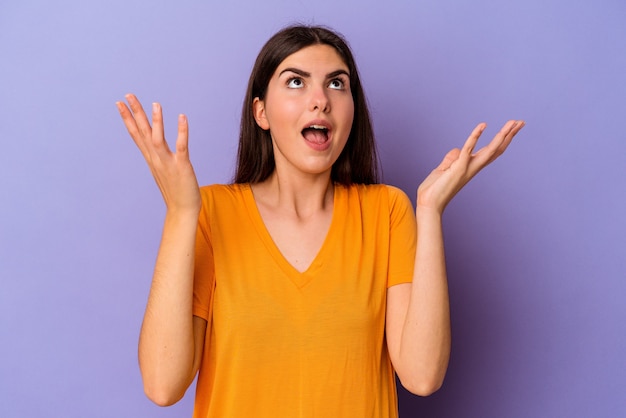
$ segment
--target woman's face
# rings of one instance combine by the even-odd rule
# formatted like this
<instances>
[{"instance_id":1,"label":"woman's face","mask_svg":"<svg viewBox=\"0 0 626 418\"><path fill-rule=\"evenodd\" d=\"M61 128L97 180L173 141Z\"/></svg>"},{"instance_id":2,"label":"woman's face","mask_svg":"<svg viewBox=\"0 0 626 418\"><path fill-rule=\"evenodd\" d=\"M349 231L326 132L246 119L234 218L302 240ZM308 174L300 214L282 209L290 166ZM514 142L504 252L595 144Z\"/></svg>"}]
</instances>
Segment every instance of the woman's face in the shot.
<instances>
[{"instance_id":1,"label":"woman's face","mask_svg":"<svg viewBox=\"0 0 626 418\"><path fill-rule=\"evenodd\" d=\"M315 174L330 173L333 163L337 160L349 137L354 115L354 104L350 87L350 74L347 66L335 49L327 45L314 45L302 49L287 57L277 68L269 82L265 100L254 99L253 110L257 124L263 129L269 130L273 143L276 167L279 172L285 170L294 174Z\"/></svg>"}]
</instances>

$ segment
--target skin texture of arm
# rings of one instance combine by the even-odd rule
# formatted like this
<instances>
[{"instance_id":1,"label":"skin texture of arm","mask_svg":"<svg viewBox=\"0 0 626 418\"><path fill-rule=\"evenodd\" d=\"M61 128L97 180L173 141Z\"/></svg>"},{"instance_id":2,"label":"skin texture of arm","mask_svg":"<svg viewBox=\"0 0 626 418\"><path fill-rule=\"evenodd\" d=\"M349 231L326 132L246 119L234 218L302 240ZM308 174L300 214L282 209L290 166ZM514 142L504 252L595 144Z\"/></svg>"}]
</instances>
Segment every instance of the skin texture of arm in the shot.
<instances>
[{"instance_id":1,"label":"skin texture of arm","mask_svg":"<svg viewBox=\"0 0 626 418\"><path fill-rule=\"evenodd\" d=\"M509 121L487 146L474 153L474 148L486 125L480 123L471 134L462 149L454 149L447 154L440 165L425 179L418 189L416 210L417 226L417 244L413 283L393 286L387 290L387 341L391 359L399 379L408 391L425 397L439 389L443 382L449 361L451 341L449 301L442 226L441 220L444 209L454 196L481 170L501 155L506 149L514 137L524 125L524 121Z\"/></svg>"},{"instance_id":2,"label":"skin texture of arm","mask_svg":"<svg viewBox=\"0 0 626 418\"><path fill-rule=\"evenodd\" d=\"M139 364L147 396L158 405L171 405L182 397L198 371L206 328L206 321L192 315L194 253L196 229L201 203L198 184L188 155L188 126L186 116L180 115L178 121L178 133L175 152L171 152L164 138L162 112L159 104L153 104L151 125L141 105L134 95L126 95L130 109L122 102L116 103L127 130L144 157L162 194L167 208L160 247L158 253L139 341Z\"/></svg>"}]
</instances>

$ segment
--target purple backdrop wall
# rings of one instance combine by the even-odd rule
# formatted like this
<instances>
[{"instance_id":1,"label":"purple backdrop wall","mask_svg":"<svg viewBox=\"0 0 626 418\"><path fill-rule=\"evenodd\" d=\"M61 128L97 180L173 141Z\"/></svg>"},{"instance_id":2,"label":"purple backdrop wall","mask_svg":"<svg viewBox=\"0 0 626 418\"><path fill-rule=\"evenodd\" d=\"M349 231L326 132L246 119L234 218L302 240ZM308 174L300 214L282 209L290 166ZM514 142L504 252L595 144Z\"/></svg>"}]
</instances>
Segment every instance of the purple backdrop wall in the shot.
<instances>
[{"instance_id":1,"label":"purple backdrop wall","mask_svg":"<svg viewBox=\"0 0 626 418\"><path fill-rule=\"evenodd\" d=\"M490 123L489 135L508 118L524 118L528 125L504 157L467 187L451 206L445 217L454 335L452 359L444 388L427 399L400 393L402 417L613 417L626 415L626 342L625 191L626 3L615 0L581 2L533 0L506 3L495 0L388 2L376 0L307 2L280 0L247 3L116 1L87 2L4 1L0 7L0 281L0 417L190 417L194 389L176 406L161 410L144 398L136 361L136 343L163 217L163 203L142 158L125 132L113 103L131 90L147 103L158 100L164 105L170 136L177 112L190 116L192 157L201 183L226 182L232 173L239 112L245 84L257 50L272 32L293 21L327 24L346 34L355 51L372 108L387 182L401 186L412 197L419 182L450 148L460 145L474 125L483 120Z\"/></svg>"}]
</instances>

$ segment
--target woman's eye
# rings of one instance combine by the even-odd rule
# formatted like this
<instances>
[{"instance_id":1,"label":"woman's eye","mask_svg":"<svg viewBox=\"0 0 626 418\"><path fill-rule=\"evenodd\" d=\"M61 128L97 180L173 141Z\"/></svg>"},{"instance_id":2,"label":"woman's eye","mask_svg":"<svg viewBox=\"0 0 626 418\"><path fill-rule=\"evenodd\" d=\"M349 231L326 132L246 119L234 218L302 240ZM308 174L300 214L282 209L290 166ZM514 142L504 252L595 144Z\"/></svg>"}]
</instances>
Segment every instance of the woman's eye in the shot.
<instances>
[{"instance_id":1,"label":"woman's eye","mask_svg":"<svg viewBox=\"0 0 626 418\"><path fill-rule=\"evenodd\" d=\"M287 86L290 88L302 88L303 86L303 80L300 78L292 78L287 81Z\"/></svg>"},{"instance_id":2,"label":"woman's eye","mask_svg":"<svg viewBox=\"0 0 626 418\"><path fill-rule=\"evenodd\" d=\"M344 83L342 80L338 79L334 79L330 81L329 86L330 88L335 89L343 89L344 87Z\"/></svg>"}]
</instances>

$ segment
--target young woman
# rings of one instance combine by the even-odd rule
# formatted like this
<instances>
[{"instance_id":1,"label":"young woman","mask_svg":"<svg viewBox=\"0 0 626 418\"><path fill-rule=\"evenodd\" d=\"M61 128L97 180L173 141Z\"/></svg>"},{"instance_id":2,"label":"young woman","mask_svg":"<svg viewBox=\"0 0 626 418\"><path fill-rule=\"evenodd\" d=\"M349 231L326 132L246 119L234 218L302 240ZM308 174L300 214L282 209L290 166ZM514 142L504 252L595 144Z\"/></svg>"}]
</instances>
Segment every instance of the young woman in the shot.
<instances>
[{"instance_id":1,"label":"young woman","mask_svg":"<svg viewBox=\"0 0 626 418\"><path fill-rule=\"evenodd\" d=\"M487 146L474 153L474 148L486 124L478 124L461 149L452 150L418 188L415 213L407 196L395 187L378 184L377 161L371 124L357 69L350 49L339 35L323 27L292 26L279 32L262 48L251 75L243 109L237 171L234 184L199 187L188 154L188 128L186 116L179 116L175 152L170 151L164 138L161 107L155 103L152 108L152 127L137 98L126 95L130 109L119 101L117 105L127 129L144 156L161 191L167 207L164 227L139 343L140 366L147 395L160 406L178 402L198 372L194 417L397 417L395 374L410 392L425 396L437 390L443 382L450 351L449 308L441 220L444 207L473 176L503 153L524 122L510 120Z\"/></svg>"}]
</instances>

